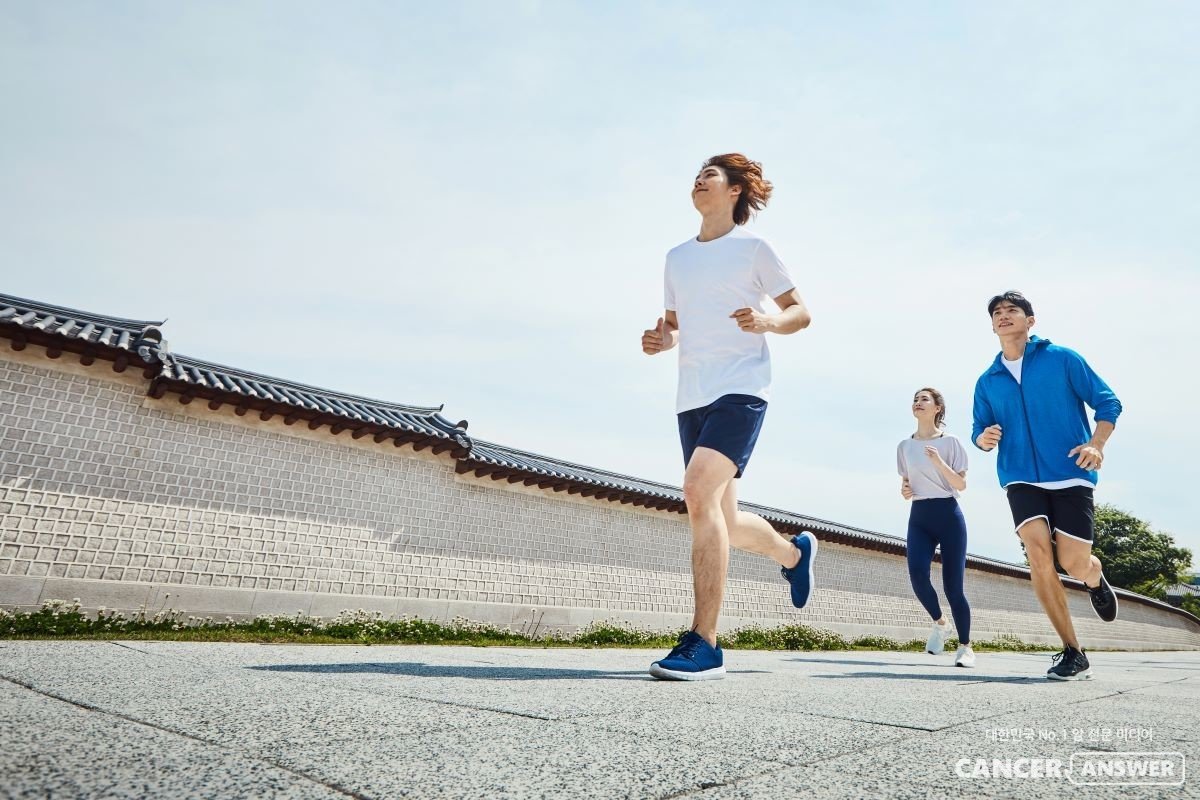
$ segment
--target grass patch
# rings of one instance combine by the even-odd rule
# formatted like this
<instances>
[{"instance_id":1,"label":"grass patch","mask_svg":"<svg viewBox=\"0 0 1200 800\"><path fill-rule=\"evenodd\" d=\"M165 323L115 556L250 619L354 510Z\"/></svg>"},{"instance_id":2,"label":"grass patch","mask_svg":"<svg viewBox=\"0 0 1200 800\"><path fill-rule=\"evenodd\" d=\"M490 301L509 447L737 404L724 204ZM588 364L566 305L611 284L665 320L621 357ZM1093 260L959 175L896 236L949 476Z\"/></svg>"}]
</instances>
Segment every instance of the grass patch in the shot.
<instances>
[{"instance_id":1,"label":"grass patch","mask_svg":"<svg viewBox=\"0 0 1200 800\"><path fill-rule=\"evenodd\" d=\"M384 619L381 612L345 611L327 620L298 613L294 616L261 616L251 620L188 616L176 611L142 612L130 616L101 609L95 617L83 613L78 602L48 601L35 612L0 612L0 639L55 640L141 640L211 642L333 644L446 644L476 646L505 646L670 649L683 631L667 632L651 631L616 622L598 622L570 635L554 629L535 628L516 631L457 618L445 624L407 617ZM779 650L798 651L875 650L923 652L923 640L900 642L881 636L864 636L851 640L833 632L800 624L768 628L753 626L736 629L721 637L722 648L733 650ZM1007 635L991 641L972 643L976 651L1052 651L1058 648L1027 643ZM958 643L951 639L946 648L953 650Z\"/></svg>"}]
</instances>

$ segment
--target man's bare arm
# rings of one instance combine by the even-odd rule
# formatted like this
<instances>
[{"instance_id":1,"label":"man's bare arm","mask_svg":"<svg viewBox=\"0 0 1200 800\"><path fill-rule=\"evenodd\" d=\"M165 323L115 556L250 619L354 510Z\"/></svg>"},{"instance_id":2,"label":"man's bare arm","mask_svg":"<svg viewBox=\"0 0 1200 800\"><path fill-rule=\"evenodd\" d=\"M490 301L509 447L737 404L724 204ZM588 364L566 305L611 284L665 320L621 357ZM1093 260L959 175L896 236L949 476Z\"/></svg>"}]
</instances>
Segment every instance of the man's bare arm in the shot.
<instances>
[{"instance_id":1,"label":"man's bare arm","mask_svg":"<svg viewBox=\"0 0 1200 800\"><path fill-rule=\"evenodd\" d=\"M744 332L760 334L770 332L784 335L795 333L808 327L811 323L811 315L797 291L793 289L773 299L781 310L779 314L764 314L749 308L738 309L730 315Z\"/></svg>"}]
</instances>

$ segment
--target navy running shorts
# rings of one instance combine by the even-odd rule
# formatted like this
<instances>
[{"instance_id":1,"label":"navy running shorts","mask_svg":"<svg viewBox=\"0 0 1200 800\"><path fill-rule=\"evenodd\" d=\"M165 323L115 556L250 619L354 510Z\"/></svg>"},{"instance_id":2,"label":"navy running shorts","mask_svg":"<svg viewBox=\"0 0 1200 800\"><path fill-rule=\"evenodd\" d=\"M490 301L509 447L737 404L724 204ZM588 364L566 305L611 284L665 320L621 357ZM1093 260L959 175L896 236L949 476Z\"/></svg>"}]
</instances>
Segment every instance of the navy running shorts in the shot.
<instances>
[{"instance_id":1,"label":"navy running shorts","mask_svg":"<svg viewBox=\"0 0 1200 800\"><path fill-rule=\"evenodd\" d=\"M755 446L765 415L768 403L764 400L753 395L732 394L723 396L706 406L678 413L678 424L685 466L689 463L694 450L698 447L706 447L720 452L737 466L736 478L741 477Z\"/></svg>"}]
</instances>

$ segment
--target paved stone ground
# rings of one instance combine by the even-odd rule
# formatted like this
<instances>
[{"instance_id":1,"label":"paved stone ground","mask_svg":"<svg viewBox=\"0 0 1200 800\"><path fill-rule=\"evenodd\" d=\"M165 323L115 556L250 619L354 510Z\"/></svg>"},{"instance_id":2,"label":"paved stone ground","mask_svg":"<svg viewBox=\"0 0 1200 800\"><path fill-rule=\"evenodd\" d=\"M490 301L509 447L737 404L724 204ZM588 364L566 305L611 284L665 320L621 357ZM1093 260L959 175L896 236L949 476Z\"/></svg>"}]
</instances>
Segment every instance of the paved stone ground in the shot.
<instances>
[{"instance_id":1,"label":"paved stone ground","mask_svg":"<svg viewBox=\"0 0 1200 800\"><path fill-rule=\"evenodd\" d=\"M1144 787L1074 787L1068 778L958 777L960 758L972 772L978 759L1061 759L1067 771L1073 753L1087 750L1176 752L1200 770L1200 653L1096 653L1091 682L1051 683L1041 677L1050 662L1046 654L982 654L974 671L953 668L948 654L729 652L727 680L700 684L658 683L645 676L652 651L423 647L342 647L126 642L22 642L0 641L0 796L19 798L527 798L928 798L961 797L1200 798L1200 776L1185 775L1183 785ZM1115 738L1129 728L1151 738Z\"/></svg>"}]
</instances>

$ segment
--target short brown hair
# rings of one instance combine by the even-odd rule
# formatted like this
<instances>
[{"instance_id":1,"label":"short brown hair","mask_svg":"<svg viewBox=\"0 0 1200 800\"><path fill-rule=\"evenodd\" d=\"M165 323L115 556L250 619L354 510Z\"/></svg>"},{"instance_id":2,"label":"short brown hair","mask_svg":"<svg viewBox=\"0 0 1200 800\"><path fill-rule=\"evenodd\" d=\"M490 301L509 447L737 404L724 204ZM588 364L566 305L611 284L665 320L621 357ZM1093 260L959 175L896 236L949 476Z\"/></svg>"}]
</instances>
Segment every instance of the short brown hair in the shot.
<instances>
[{"instance_id":1,"label":"short brown hair","mask_svg":"<svg viewBox=\"0 0 1200 800\"><path fill-rule=\"evenodd\" d=\"M735 206L733 215L735 224L742 225L748 222L753 212L757 212L767 205L773 190L773 184L764 178L761 163L753 161L739 153L730 153L711 157L702 165L701 170L711 166L719 167L724 171L731 185L741 186L741 191Z\"/></svg>"},{"instance_id":2,"label":"short brown hair","mask_svg":"<svg viewBox=\"0 0 1200 800\"><path fill-rule=\"evenodd\" d=\"M945 421L946 406L942 393L931 387L923 387L914 393L914 398L922 392L928 392L935 403L940 409L935 415L935 426L939 428L945 427Z\"/></svg>"}]
</instances>

